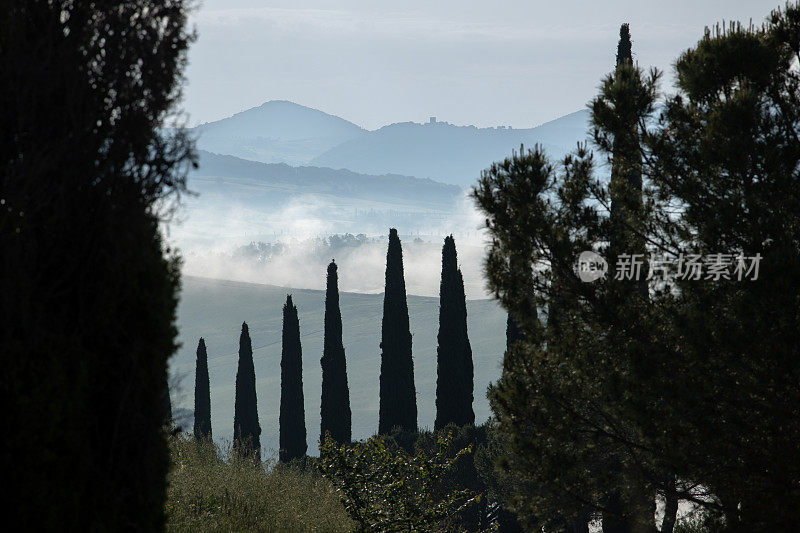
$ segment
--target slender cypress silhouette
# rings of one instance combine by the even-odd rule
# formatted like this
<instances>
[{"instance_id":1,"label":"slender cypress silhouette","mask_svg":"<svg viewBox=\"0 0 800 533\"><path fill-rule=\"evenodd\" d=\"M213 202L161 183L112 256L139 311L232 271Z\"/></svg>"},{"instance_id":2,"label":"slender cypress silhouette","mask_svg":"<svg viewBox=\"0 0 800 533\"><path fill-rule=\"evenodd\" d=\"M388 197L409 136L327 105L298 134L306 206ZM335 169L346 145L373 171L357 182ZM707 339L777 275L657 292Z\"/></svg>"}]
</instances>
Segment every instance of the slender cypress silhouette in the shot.
<instances>
[{"instance_id":1,"label":"slender cypress silhouette","mask_svg":"<svg viewBox=\"0 0 800 533\"><path fill-rule=\"evenodd\" d=\"M198 344L196 355L196 368L195 391L194 414L194 427L193 431L194 435L197 440L212 439L211 416L210 391L210 384L207 359L207 353L204 339L201 337Z\"/></svg>"},{"instance_id":2,"label":"slender cypress silhouette","mask_svg":"<svg viewBox=\"0 0 800 533\"><path fill-rule=\"evenodd\" d=\"M386 281L382 325L380 386L379 433L388 434L394 426L412 432L417 432L417 411L412 352L412 339L410 331L406 293L403 271L402 252L401 244L396 229L390 229L385 277Z\"/></svg>"},{"instance_id":3,"label":"slender cypress silhouette","mask_svg":"<svg viewBox=\"0 0 800 533\"><path fill-rule=\"evenodd\" d=\"M234 447L241 455L255 458L260 462L260 439L261 429L258 418L254 366L251 341L247 324L243 323L240 337L239 358L236 380L234 426Z\"/></svg>"},{"instance_id":4,"label":"slender cypress silhouette","mask_svg":"<svg viewBox=\"0 0 800 533\"><path fill-rule=\"evenodd\" d=\"M627 118L624 122L618 121L613 126L612 162L609 189L611 206L609 217L610 227L608 259L610 264L616 264L619 254L644 254L647 250L642 236L643 196L642 166L638 119L635 114L623 112L630 111L632 95L614 93L608 97L615 100L614 105L615 109L623 108L619 115ZM621 25L616 60L615 77L619 86L626 87L637 75L633 65L631 36L628 23ZM642 298L648 298L648 285L646 280L637 280L633 284L625 283L628 290L632 290Z\"/></svg>"},{"instance_id":5,"label":"slender cypress silhouette","mask_svg":"<svg viewBox=\"0 0 800 533\"><path fill-rule=\"evenodd\" d=\"M632 44L629 25L628 23L623 23L620 28L620 38L618 43L618 47L616 59L616 65L619 66L623 64L633 65L632 52Z\"/></svg>"},{"instance_id":6,"label":"slender cypress silhouette","mask_svg":"<svg viewBox=\"0 0 800 533\"><path fill-rule=\"evenodd\" d=\"M327 284L325 306L323 354L321 360L322 376L320 441L324 442L326 432L330 432L330 436L336 442L342 444L351 442L351 411L347 376L345 352L342 340L342 321L339 301L337 265L332 260L327 269Z\"/></svg>"},{"instance_id":7,"label":"slender cypress silhouette","mask_svg":"<svg viewBox=\"0 0 800 533\"><path fill-rule=\"evenodd\" d=\"M279 458L281 462L287 462L293 459L305 457L307 447L302 376L302 353L297 310L292 301L291 295L287 295L287 299L283 309L282 351L281 364L281 391L279 425Z\"/></svg>"},{"instance_id":8,"label":"slender cypress silhouette","mask_svg":"<svg viewBox=\"0 0 800 533\"><path fill-rule=\"evenodd\" d=\"M474 424L473 397L473 389L474 371L471 348L467 332L467 313L462 273L457 265L457 254L454 239L452 235L445 238L442 253L442 270L440 288L440 304L437 358L436 415L434 428L438 430L450 423L461 425Z\"/></svg>"},{"instance_id":9,"label":"slender cypress silhouette","mask_svg":"<svg viewBox=\"0 0 800 533\"><path fill-rule=\"evenodd\" d=\"M609 125L613 133L611 172L609 187L610 205L609 220L610 224L609 247L607 255L610 264L616 264L620 254L645 254L646 248L642 230L644 214L641 147L638 117L630 111L637 92L614 90L607 96L617 113L616 122ZM628 488L611 485L607 490L601 529L605 533L629 533L636 530L639 519L651 521L655 508L654 495L632 491ZM617 87L632 87L631 81L639 77L633 62L630 29L627 23L621 25L620 29L614 76ZM622 298L634 297L648 299L648 282L644 279L630 281L624 279L614 287ZM613 479L623 466L613 456L608 462ZM646 263L642 269L647 271Z\"/></svg>"}]
</instances>

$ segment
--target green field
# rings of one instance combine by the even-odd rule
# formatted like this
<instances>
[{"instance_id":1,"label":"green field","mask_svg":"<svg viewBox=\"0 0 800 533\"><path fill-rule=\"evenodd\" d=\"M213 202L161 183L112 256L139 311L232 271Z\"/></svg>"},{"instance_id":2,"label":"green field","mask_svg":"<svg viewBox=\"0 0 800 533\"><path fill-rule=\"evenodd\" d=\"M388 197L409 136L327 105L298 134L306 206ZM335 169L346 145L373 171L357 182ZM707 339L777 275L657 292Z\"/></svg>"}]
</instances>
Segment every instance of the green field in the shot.
<instances>
[{"instance_id":1,"label":"green field","mask_svg":"<svg viewBox=\"0 0 800 533\"><path fill-rule=\"evenodd\" d=\"M303 375L309 454L316 455L320 418L321 369L319 360L322 354L324 307L324 291L291 289L266 285L188 277L183 277L183 287L177 321L181 348L171 361L173 410L193 408L195 352L199 337L205 337L208 351L212 408L212 425L215 441L232 439L234 396L239 337L242 320L248 323L253 346L257 385L258 406L262 435L261 440L268 456L278 448L278 429L282 307L287 293L291 293L298 309L303 347ZM341 293L340 300L343 322L343 339L346 350L354 439L366 438L377 431L379 398L380 340L383 294ZM484 422L490 413L485 394L487 385L498 378L505 345L505 311L493 300L471 300L467 303L469 332L475 368L475 406L476 422ZM436 359L436 339L438 328L438 298L409 296L408 300L415 367L419 427L432 427L435 416Z\"/></svg>"}]
</instances>

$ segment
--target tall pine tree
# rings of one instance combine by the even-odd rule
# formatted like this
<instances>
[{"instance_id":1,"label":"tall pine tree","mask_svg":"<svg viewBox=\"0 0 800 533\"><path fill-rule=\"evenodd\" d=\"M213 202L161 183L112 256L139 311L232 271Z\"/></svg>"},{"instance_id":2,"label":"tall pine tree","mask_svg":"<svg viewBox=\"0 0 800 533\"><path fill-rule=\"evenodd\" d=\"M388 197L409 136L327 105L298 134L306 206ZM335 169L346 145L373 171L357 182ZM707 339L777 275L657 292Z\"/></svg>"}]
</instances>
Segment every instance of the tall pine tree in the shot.
<instances>
[{"instance_id":1,"label":"tall pine tree","mask_svg":"<svg viewBox=\"0 0 800 533\"><path fill-rule=\"evenodd\" d=\"M621 24L614 74L604 84L601 95L592 102L592 116L595 127L595 138L600 149L605 152L611 163L611 175L609 185L610 207L609 220L610 226L608 254L609 265L616 265L623 254L641 254L642 260L646 251L644 236L645 228L642 188L642 163L639 122L642 115L642 101L639 80L641 76L639 70L633 65L631 36L628 24ZM643 523L652 517L655 497L642 488L626 498L616 489L609 490L603 517L603 533L627 533L633 531L636 520ZM631 300L631 296L643 300L647 299L648 285L646 278L647 266L643 263L639 279L618 281L612 278L609 299ZM608 462L615 478L620 467L614 459ZM611 336L616 337L619 326L613 325L610 331ZM638 315L634 312L629 319L635 320Z\"/></svg>"},{"instance_id":2,"label":"tall pine tree","mask_svg":"<svg viewBox=\"0 0 800 533\"><path fill-rule=\"evenodd\" d=\"M620 217L631 225L611 224L604 205L611 196L615 219L626 197L597 188L587 152L567 159L554 187L535 188L549 180L547 169L534 155L494 165L475 190L493 239L487 262L489 285L508 302L518 301L529 288L523 282L530 269L507 268L519 241L535 243L531 262L542 280L534 287L543 305L558 301L562 330L546 327L543 347L527 343L506 359L502 376L490 397L508 453L506 465L529 483L519 483L515 505L526 518L534 518L547 529L563 530L563 516L575 516L587 503L594 513L611 517L610 489L616 492L621 516L616 529L655 530L653 512L638 512L640 498L651 510L653 490L673 499L668 516L673 516L679 499L692 500L727 531L788 531L796 528L800 419L796 397L800 364L797 359L800 275L798 166L800 141L786 131L797 131L800 118L796 56L800 8L789 5L785 11L775 11L762 29L734 27L710 32L676 61L676 93L660 106L657 126L652 129L657 73L638 79L625 64L605 80L592 108L602 154L622 162L613 140L629 137L629 112L640 116L636 123L647 129L639 138L648 162L641 167L648 186L645 215L648 242L680 268L680 256L734 252L762 260L758 280L674 278L641 299L633 285L607 280L584 284L572 271L579 253L610 245L611 230L635 229L636 217ZM660 530L669 531L675 520L665 518ZM509 307L517 318L525 315L524 308ZM698 486L714 498L696 498ZM533 330L525 320L519 322L528 336ZM625 235L617 234L613 244L625 244Z\"/></svg>"},{"instance_id":3,"label":"tall pine tree","mask_svg":"<svg viewBox=\"0 0 800 533\"><path fill-rule=\"evenodd\" d=\"M204 339L201 337L198 344L196 355L196 369L195 392L194 415L194 435L197 440L202 440L206 439L211 440L212 436L211 419L210 386L206 347Z\"/></svg>"},{"instance_id":4,"label":"tall pine tree","mask_svg":"<svg viewBox=\"0 0 800 533\"><path fill-rule=\"evenodd\" d=\"M417 411L412 352L412 340L409 325L409 319L403 268L401 243L395 228L390 230L386 267L384 304L382 324L380 386L379 433L384 434L389 433L393 427L398 427L405 431L417 432Z\"/></svg>"},{"instance_id":5,"label":"tall pine tree","mask_svg":"<svg viewBox=\"0 0 800 533\"><path fill-rule=\"evenodd\" d=\"M325 306L323 354L321 360L322 376L320 441L324 443L326 432L330 432L331 439L340 444L350 443L351 439L351 413L345 353L342 338L342 320L339 301L337 265L332 260L327 269L327 284Z\"/></svg>"},{"instance_id":6,"label":"tall pine tree","mask_svg":"<svg viewBox=\"0 0 800 533\"><path fill-rule=\"evenodd\" d=\"M636 298L638 282L608 280L594 284L583 283L575 274L576 258L586 250L603 249L613 269L617 264L615 254L643 252L641 165L639 126L652 109L657 74L643 80L640 71L632 65L629 29L624 25L618 50L619 64L603 82L600 94L591 105L596 141L612 167L612 184L598 186L592 175L592 155L582 147L565 160L558 174L539 150L494 166L483 179L475 195L488 214L487 223L496 240L486 263L490 284L503 298L530 341L506 354L503 376L491 393L492 405L508 444L508 467L531 477L518 501L534 502L517 508L530 524L535 521L548 528L586 531L590 513L602 513L604 531L630 531L634 526L653 527L653 486L633 477L642 463L640 449L621 444L636 434L627 418L630 394L641 380L646 344L625 339L633 329L646 331L646 298ZM539 308L547 311L546 327L540 327L521 303L533 292ZM611 216L596 208L611 198ZM607 427L614 427L624 438L606 434ZM526 260L515 266L514 259L522 250Z\"/></svg>"},{"instance_id":7,"label":"tall pine tree","mask_svg":"<svg viewBox=\"0 0 800 533\"><path fill-rule=\"evenodd\" d=\"M442 253L442 270L440 288L440 307L437 358L436 416L434 428L438 430L450 423L461 425L474 424L474 412L472 408L474 371L471 348L467 333L467 315L464 286L462 274L457 264L457 254L454 239L451 235L445 238Z\"/></svg>"},{"instance_id":8,"label":"tall pine tree","mask_svg":"<svg viewBox=\"0 0 800 533\"><path fill-rule=\"evenodd\" d=\"M297 310L292 301L291 295L287 295L287 299L283 309L282 351L281 364L281 391L279 425L279 458L281 462L287 462L293 459L305 457L307 447L302 376L302 352L300 339L299 322Z\"/></svg>"},{"instance_id":9,"label":"tall pine tree","mask_svg":"<svg viewBox=\"0 0 800 533\"><path fill-rule=\"evenodd\" d=\"M645 254L644 225L642 187L642 162L639 123L643 98L639 86L640 73L633 63L630 29L627 23L621 25L614 74L604 82L603 94L592 102L592 116L595 123L595 139L599 148L609 156L611 165L611 176L609 185L610 205L610 229L608 255L609 264L616 265L619 254ZM626 295L632 291L642 298L646 298L648 290L647 283L643 274L639 281L620 283L618 289L625 289Z\"/></svg>"},{"instance_id":10,"label":"tall pine tree","mask_svg":"<svg viewBox=\"0 0 800 533\"><path fill-rule=\"evenodd\" d=\"M261 428L258 420L255 375L251 341L247 324L243 322L240 338L238 369L236 379L234 425L234 448L243 456L252 456L256 461L260 461L260 440Z\"/></svg>"}]
</instances>

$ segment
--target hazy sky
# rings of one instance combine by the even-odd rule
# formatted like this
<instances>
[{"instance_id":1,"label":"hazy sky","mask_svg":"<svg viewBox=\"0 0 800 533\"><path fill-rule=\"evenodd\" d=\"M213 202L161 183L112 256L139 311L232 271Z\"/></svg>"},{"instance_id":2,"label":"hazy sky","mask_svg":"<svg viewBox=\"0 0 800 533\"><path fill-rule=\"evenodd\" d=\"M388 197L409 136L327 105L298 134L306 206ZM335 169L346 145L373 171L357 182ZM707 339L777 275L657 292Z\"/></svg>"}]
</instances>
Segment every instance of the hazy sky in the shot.
<instances>
[{"instance_id":1,"label":"hazy sky","mask_svg":"<svg viewBox=\"0 0 800 533\"><path fill-rule=\"evenodd\" d=\"M530 127L582 108L595 93L600 79L614 64L619 24L630 22L634 55L641 66L664 69L668 89L675 57L701 37L704 27L726 19L760 23L781 0L692 0L660 1L586 0L577 1L497 0L411 0L386 2L382 0L293 0L271 1L247 0L206 0L192 18L200 36L190 52L184 103L191 125L219 119L274 99L288 100L335 114L371 130L398 121L422 122L434 114L440 120L462 125Z\"/></svg>"}]
</instances>

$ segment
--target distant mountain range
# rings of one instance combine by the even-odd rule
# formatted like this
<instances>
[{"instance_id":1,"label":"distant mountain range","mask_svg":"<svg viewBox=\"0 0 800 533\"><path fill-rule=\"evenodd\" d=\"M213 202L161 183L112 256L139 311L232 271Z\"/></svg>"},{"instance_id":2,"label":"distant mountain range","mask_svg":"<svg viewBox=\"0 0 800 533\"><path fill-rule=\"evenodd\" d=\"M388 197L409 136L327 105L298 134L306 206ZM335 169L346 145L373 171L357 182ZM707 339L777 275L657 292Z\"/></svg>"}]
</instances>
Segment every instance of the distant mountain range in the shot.
<instances>
[{"instance_id":1,"label":"distant mountain range","mask_svg":"<svg viewBox=\"0 0 800 533\"><path fill-rule=\"evenodd\" d=\"M185 250L222 246L226 243L245 244L253 239L267 241L291 237L304 238L312 234L351 233L384 234L388 227L396 227L408 233L453 234L472 239L484 221L464 191L477 182L483 170L508 156L522 144L529 148L540 142L554 159L561 157L586 137L588 110L579 111L531 129L461 127L433 120L426 124L398 123L371 132L333 115L285 101L273 101L216 122L204 124L194 129L200 150L199 167L190 173L188 187L200 195L187 197L180 221L172 227L175 242Z\"/></svg>"},{"instance_id":2,"label":"distant mountain range","mask_svg":"<svg viewBox=\"0 0 800 533\"><path fill-rule=\"evenodd\" d=\"M215 153L231 155L245 159L267 163L285 163L291 165L306 165L315 157L332 148L366 133L362 128L341 118L287 101L269 101L260 106L236 114L228 118L198 126L194 130L198 137L198 148Z\"/></svg>"},{"instance_id":3,"label":"distant mountain range","mask_svg":"<svg viewBox=\"0 0 800 533\"><path fill-rule=\"evenodd\" d=\"M582 110L531 129L489 128L477 128L473 126L457 126L440 122L421 124L411 122L394 124L361 135L334 147L312 160L311 164L334 168L347 168L358 172L373 173L391 172L434 179L463 186L473 185L481 175L481 171L491 166L492 162L501 161L523 145L531 149L538 142L553 156L559 158L575 147L577 142L584 139L588 123L588 110Z\"/></svg>"},{"instance_id":4,"label":"distant mountain range","mask_svg":"<svg viewBox=\"0 0 800 533\"><path fill-rule=\"evenodd\" d=\"M542 144L554 158L560 158L587 137L589 111L582 110L530 129L492 128L477 128L473 126L457 126L444 122L417 123L409 122L389 125L374 131L369 131L336 116L286 101L272 101L222 120L195 127L199 149L218 154L228 154L243 159L265 163L283 163L294 166L311 166L350 170L358 173L377 175L392 174L427 178L464 187L475 183L483 169L508 156L522 144L529 148L537 143Z\"/></svg>"}]
</instances>

